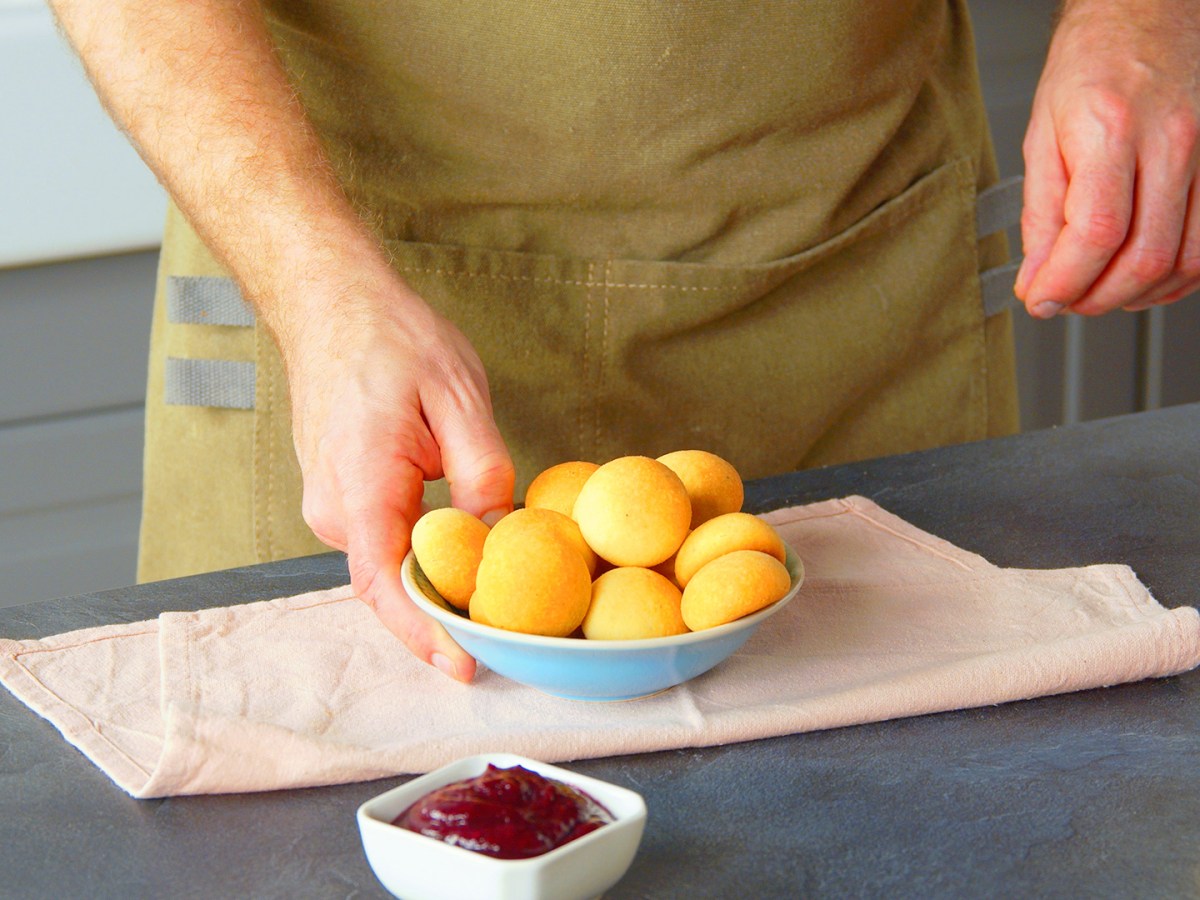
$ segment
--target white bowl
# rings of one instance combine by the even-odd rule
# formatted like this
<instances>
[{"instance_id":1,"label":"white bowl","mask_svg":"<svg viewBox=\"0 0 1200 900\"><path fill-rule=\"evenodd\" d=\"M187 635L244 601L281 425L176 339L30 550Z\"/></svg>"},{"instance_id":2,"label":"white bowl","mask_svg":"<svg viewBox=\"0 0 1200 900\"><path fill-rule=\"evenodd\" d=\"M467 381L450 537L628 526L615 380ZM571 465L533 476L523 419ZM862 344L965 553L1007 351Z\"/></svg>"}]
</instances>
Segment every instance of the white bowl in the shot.
<instances>
[{"instance_id":1,"label":"white bowl","mask_svg":"<svg viewBox=\"0 0 1200 900\"><path fill-rule=\"evenodd\" d=\"M639 793L554 766L510 753L489 753L461 759L364 802L356 814L365 853L375 875L389 892L406 900L516 900L583 900L598 896L624 876L638 849L646 818L646 806ZM412 803L437 788L482 774L490 763L505 769L517 765L580 789L602 804L614 816L614 821L540 856L513 860L496 858L463 848L390 824Z\"/></svg>"},{"instance_id":2,"label":"white bowl","mask_svg":"<svg viewBox=\"0 0 1200 900\"><path fill-rule=\"evenodd\" d=\"M439 621L461 647L493 671L549 694L573 700L627 700L654 694L695 677L719 664L739 649L761 624L795 598L803 580L805 568L789 546L786 563L792 581L785 597L766 608L725 625L669 637L634 640L594 640L538 636L505 630L474 622L445 602L424 576L411 551L402 562L402 582L417 607Z\"/></svg>"}]
</instances>

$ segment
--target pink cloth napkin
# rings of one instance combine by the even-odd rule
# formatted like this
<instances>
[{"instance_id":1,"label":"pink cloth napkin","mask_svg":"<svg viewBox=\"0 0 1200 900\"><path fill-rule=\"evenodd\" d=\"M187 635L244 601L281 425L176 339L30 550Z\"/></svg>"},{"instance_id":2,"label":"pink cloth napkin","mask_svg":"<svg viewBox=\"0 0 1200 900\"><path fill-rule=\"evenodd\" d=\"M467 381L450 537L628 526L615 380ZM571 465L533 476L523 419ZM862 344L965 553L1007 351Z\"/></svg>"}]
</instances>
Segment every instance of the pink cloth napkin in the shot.
<instances>
[{"instance_id":1,"label":"pink cloth napkin","mask_svg":"<svg viewBox=\"0 0 1200 900\"><path fill-rule=\"evenodd\" d=\"M1002 569L910 525L863 498L851 497L767 514L805 563L807 578L795 601L766 623L736 655L694 681L648 699L620 703L588 703L553 698L482 669L471 686L456 684L412 657L345 588L222 608L161 614L155 621L91 628L34 641L0 640L0 681L134 797L265 790L346 782L429 770L465 754L506 750L551 762L680 747L713 745L1029 698L1179 673L1200 664L1200 617L1193 608L1163 609L1126 566L1104 565L1049 571Z\"/></svg>"}]
</instances>

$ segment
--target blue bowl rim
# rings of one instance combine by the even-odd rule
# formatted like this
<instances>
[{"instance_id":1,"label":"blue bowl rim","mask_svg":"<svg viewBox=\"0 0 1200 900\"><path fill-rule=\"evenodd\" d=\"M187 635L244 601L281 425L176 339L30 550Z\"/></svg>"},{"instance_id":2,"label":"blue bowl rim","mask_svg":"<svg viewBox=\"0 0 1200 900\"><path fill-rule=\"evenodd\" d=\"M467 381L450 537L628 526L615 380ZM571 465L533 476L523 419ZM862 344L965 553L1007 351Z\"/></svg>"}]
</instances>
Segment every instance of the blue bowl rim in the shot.
<instances>
[{"instance_id":1,"label":"blue bowl rim","mask_svg":"<svg viewBox=\"0 0 1200 900\"><path fill-rule=\"evenodd\" d=\"M751 614L722 625L674 636L627 640L592 640L570 637L553 637L506 630L472 621L463 614L452 610L447 602L439 596L434 601L421 589L420 581L426 581L410 548L401 565L401 578L407 592L417 607L451 629L458 629L475 637L512 644L598 654L637 650L659 650L712 641L747 629L751 629L783 608L795 597L804 581L804 565L789 544L785 545L786 563L792 582L787 594L778 601Z\"/></svg>"}]
</instances>

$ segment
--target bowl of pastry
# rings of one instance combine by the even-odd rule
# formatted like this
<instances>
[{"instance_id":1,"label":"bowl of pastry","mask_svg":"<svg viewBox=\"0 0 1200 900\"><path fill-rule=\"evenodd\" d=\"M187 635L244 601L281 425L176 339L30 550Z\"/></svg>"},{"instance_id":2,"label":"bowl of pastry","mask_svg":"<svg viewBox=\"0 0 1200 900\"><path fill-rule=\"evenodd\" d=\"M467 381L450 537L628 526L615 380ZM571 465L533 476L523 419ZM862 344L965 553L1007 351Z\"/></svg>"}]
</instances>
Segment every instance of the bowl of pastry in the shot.
<instances>
[{"instance_id":1,"label":"bowl of pastry","mask_svg":"<svg viewBox=\"0 0 1200 900\"><path fill-rule=\"evenodd\" d=\"M769 523L742 510L742 482L731 465L711 453L690 449L661 457L625 456L606 463L568 462L549 468L530 484L523 506L491 526L453 507L429 511L417 523L400 573L407 592L419 608L442 624L459 645L492 671L549 694L570 699L600 701L629 700L658 693L709 671L736 652L756 630L795 598L804 580L803 563Z\"/></svg>"}]
</instances>

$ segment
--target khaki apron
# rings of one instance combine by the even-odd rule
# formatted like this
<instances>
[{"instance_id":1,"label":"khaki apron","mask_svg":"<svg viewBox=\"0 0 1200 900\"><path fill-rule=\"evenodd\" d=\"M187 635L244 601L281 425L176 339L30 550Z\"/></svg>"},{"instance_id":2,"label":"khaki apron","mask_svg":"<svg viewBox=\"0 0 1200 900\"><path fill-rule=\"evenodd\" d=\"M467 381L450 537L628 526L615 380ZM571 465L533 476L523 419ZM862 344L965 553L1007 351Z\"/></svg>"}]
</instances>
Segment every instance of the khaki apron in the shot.
<instances>
[{"instance_id":1,"label":"khaki apron","mask_svg":"<svg viewBox=\"0 0 1200 900\"><path fill-rule=\"evenodd\" d=\"M1017 425L1010 316L984 317L978 273L1005 260L1003 236L977 237L974 198L995 176L963 0L881 0L816 4L759 0L678 6L657 1L455 4L437 0L372 5L333 0L318 4L276 3L269 13L282 58L352 197L378 232L404 279L465 331L486 365L499 427L518 465L517 499L536 472L556 462L703 447L730 459L746 478L1011 433ZM300 517L301 484L290 433L286 387L277 353L264 328L181 318L167 300L172 288L193 277L225 275L174 208L166 227L151 342L140 579L150 580L322 551ZM168 369L184 359L253 365L253 409L217 408L165 396Z\"/></svg>"}]
</instances>

